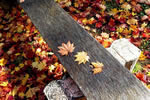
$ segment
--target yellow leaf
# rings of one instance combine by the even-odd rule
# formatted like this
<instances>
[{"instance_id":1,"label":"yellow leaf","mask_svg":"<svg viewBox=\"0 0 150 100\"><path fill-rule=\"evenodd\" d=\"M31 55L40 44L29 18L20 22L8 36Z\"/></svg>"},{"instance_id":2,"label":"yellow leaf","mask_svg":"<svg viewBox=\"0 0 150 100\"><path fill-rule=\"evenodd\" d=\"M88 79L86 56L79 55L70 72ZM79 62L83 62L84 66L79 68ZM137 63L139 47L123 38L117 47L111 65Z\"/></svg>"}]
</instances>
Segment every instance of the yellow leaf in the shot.
<instances>
[{"instance_id":1,"label":"yellow leaf","mask_svg":"<svg viewBox=\"0 0 150 100\"><path fill-rule=\"evenodd\" d=\"M39 62L37 61L39 61L39 57L35 57L35 61Z\"/></svg>"},{"instance_id":2,"label":"yellow leaf","mask_svg":"<svg viewBox=\"0 0 150 100\"><path fill-rule=\"evenodd\" d=\"M7 62L7 60L3 58L1 58L0 61L0 66L5 66L5 65Z\"/></svg>"},{"instance_id":3,"label":"yellow leaf","mask_svg":"<svg viewBox=\"0 0 150 100\"><path fill-rule=\"evenodd\" d=\"M132 18L128 20L127 19L127 23L130 25L135 25L136 24L137 25L138 24L138 20L133 18Z\"/></svg>"},{"instance_id":4,"label":"yellow leaf","mask_svg":"<svg viewBox=\"0 0 150 100\"><path fill-rule=\"evenodd\" d=\"M8 85L8 82L9 81L0 83L0 86L3 86L4 87Z\"/></svg>"},{"instance_id":5,"label":"yellow leaf","mask_svg":"<svg viewBox=\"0 0 150 100\"><path fill-rule=\"evenodd\" d=\"M110 9L112 10L107 14L111 15L115 15L119 12L118 11L115 7L114 9Z\"/></svg>"},{"instance_id":6,"label":"yellow leaf","mask_svg":"<svg viewBox=\"0 0 150 100\"><path fill-rule=\"evenodd\" d=\"M37 67L37 69L41 71L42 70L46 67L46 63L42 62L40 62Z\"/></svg>"},{"instance_id":7,"label":"yellow leaf","mask_svg":"<svg viewBox=\"0 0 150 100\"><path fill-rule=\"evenodd\" d=\"M72 53L73 52L75 48L73 42L72 45L70 41L68 41L67 44L63 43L62 42L62 46L57 47L61 50L57 51L62 55L68 55L68 53Z\"/></svg>"},{"instance_id":8,"label":"yellow leaf","mask_svg":"<svg viewBox=\"0 0 150 100\"><path fill-rule=\"evenodd\" d=\"M19 71L21 69L19 67L15 67L15 71Z\"/></svg>"},{"instance_id":9,"label":"yellow leaf","mask_svg":"<svg viewBox=\"0 0 150 100\"><path fill-rule=\"evenodd\" d=\"M25 85L29 77L29 74L26 74L24 78L23 77L21 85Z\"/></svg>"},{"instance_id":10,"label":"yellow leaf","mask_svg":"<svg viewBox=\"0 0 150 100\"><path fill-rule=\"evenodd\" d=\"M104 66L103 63L97 62L93 62L91 63L94 68L94 69L92 70L94 75L95 74L102 72L103 66Z\"/></svg>"},{"instance_id":11,"label":"yellow leaf","mask_svg":"<svg viewBox=\"0 0 150 100\"><path fill-rule=\"evenodd\" d=\"M56 67L54 65L50 65L52 66L49 66L49 71L52 72Z\"/></svg>"},{"instance_id":12,"label":"yellow leaf","mask_svg":"<svg viewBox=\"0 0 150 100\"><path fill-rule=\"evenodd\" d=\"M141 26L143 28L145 28L147 25L148 24L144 22Z\"/></svg>"},{"instance_id":13,"label":"yellow leaf","mask_svg":"<svg viewBox=\"0 0 150 100\"><path fill-rule=\"evenodd\" d=\"M17 56L21 54L19 53L14 54Z\"/></svg>"},{"instance_id":14,"label":"yellow leaf","mask_svg":"<svg viewBox=\"0 0 150 100\"><path fill-rule=\"evenodd\" d=\"M121 33L124 29L122 27L118 27L117 30L117 32Z\"/></svg>"},{"instance_id":15,"label":"yellow leaf","mask_svg":"<svg viewBox=\"0 0 150 100\"><path fill-rule=\"evenodd\" d=\"M37 68L37 67L39 63L37 62L33 62L32 65L33 68Z\"/></svg>"},{"instance_id":16,"label":"yellow leaf","mask_svg":"<svg viewBox=\"0 0 150 100\"><path fill-rule=\"evenodd\" d=\"M96 68L103 67L104 66L103 63L101 63L97 61L98 62L91 62L91 63L95 69Z\"/></svg>"},{"instance_id":17,"label":"yellow leaf","mask_svg":"<svg viewBox=\"0 0 150 100\"><path fill-rule=\"evenodd\" d=\"M15 86L11 92L10 95L15 96L19 88L17 85L17 87Z\"/></svg>"},{"instance_id":18,"label":"yellow leaf","mask_svg":"<svg viewBox=\"0 0 150 100\"><path fill-rule=\"evenodd\" d=\"M22 92L21 92L17 95L22 98L26 95Z\"/></svg>"},{"instance_id":19,"label":"yellow leaf","mask_svg":"<svg viewBox=\"0 0 150 100\"><path fill-rule=\"evenodd\" d=\"M25 66L23 65L25 64L21 63L18 65L22 68Z\"/></svg>"},{"instance_id":20,"label":"yellow leaf","mask_svg":"<svg viewBox=\"0 0 150 100\"><path fill-rule=\"evenodd\" d=\"M84 18L82 21L83 24L86 25L88 21L87 18Z\"/></svg>"},{"instance_id":21,"label":"yellow leaf","mask_svg":"<svg viewBox=\"0 0 150 100\"><path fill-rule=\"evenodd\" d=\"M11 39L15 42L17 42L19 38L16 36L15 36Z\"/></svg>"},{"instance_id":22,"label":"yellow leaf","mask_svg":"<svg viewBox=\"0 0 150 100\"><path fill-rule=\"evenodd\" d=\"M2 35L0 32L0 37L1 39Z\"/></svg>"},{"instance_id":23,"label":"yellow leaf","mask_svg":"<svg viewBox=\"0 0 150 100\"><path fill-rule=\"evenodd\" d=\"M143 53L143 51L142 51L140 56L139 59L141 61L145 60L147 58Z\"/></svg>"},{"instance_id":24,"label":"yellow leaf","mask_svg":"<svg viewBox=\"0 0 150 100\"><path fill-rule=\"evenodd\" d=\"M133 16L138 15L136 13L132 12L132 14Z\"/></svg>"},{"instance_id":25,"label":"yellow leaf","mask_svg":"<svg viewBox=\"0 0 150 100\"><path fill-rule=\"evenodd\" d=\"M76 52L78 53L74 56L76 57L75 61L78 61L78 65L79 64L83 63L84 65L88 60L89 62L89 55L88 57L87 52L81 51L83 52Z\"/></svg>"}]
</instances>

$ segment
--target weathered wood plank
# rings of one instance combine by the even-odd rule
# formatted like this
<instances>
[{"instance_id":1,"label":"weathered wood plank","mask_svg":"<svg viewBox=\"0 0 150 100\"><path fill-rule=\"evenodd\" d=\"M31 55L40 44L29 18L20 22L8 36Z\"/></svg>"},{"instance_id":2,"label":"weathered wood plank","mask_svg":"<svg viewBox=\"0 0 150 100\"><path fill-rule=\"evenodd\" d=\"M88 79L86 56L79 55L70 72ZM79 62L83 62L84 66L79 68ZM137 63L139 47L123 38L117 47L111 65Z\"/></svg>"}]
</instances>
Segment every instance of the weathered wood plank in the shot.
<instances>
[{"instance_id":1,"label":"weathered wood plank","mask_svg":"<svg viewBox=\"0 0 150 100\"><path fill-rule=\"evenodd\" d=\"M87 98L89 100L148 100L149 97L150 99L150 92L143 86L141 82L137 79L124 67L107 51L92 37L76 22L61 8L52 0L27 0L22 4L21 5L23 8L28 14L32 21L39 30L44 38L48 44L53 50L61 62L65 67L70 75L74 80ZM75 59L73 55L80 51L86 51L90 57L90 61L99 61L104 63L104 68L102 73L94 75L90 72L91 70L89 66L89 63L79 65L73 60ZM69 40L74 43L76 47L75 51L72 55L66 56L60 56L57 51L59 51L57 47L61 45L62 42L66 42Z\"/></svg>"}]
</instances>

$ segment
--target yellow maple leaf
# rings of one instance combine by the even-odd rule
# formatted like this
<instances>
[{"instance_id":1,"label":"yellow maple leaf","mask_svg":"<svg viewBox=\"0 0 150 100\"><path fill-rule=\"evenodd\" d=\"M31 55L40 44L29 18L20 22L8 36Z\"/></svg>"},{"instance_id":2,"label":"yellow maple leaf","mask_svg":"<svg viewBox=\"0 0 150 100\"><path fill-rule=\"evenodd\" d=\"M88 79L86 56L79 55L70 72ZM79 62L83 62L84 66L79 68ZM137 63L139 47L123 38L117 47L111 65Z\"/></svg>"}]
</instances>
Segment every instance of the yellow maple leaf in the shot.
<instances>
[{"instance_id":1,"label":"yellow maple leaf","mask_svg":"<svg viewBox=\"0 0 150 100\"><path fill-rule=\"evenodd\" d=\"M147 25L147 23L143 22L145 23L141 24L141 28L145 28Z\"/></svg>"},{"instance_id":2,"label":"yellow maple leaf","mask_svg":"<svg viewBox=\"0 0 150 100\"><path fill-rule=\"evenodd\" d=\"M8 85L8 82L9 81L0 83L0 86L3 86L4 87Z\"/></svg>"},{"instance_id":3,"label":"yellow maple leaf","mask_svg":"<svg viewBox=\"0 0 150 100\"><path fill-rule=\"evenodd\" d=\"M144 54L142 50L140 57L139 58L140 62L141 61L145 60L147 58Z\"/></svg>"},{"instance_id":4,"label":"yellow maple leaf","mask_svg":"<svg viewBox=\"0 0 150 100\"><path fill-rule=\"evenodd\" d=\"M23 68L24 66L23 62L22 64L21 62L19 65L20 68Z\"/></svg>"},{"instance_id":5,"label":"yellow maple leaf","mask_svg":"<svg viewBox=\"0 0 150 100\"><path fill-rule=\"evenodd\" d=\"M68 53L72 53L73 52L75 48L73 42L72 45L70 41L68 41L67 44L63 43L62 42L62 46L57 47L59 48L59 51L58 52L62 55L68 55Z\"/></svg>"},{"instance_id":6,"label":"yellow maple leaf","mask_svg":"<svg viewBox=\"0 0 150 100\"><path fill-rule=\"evenodd\" d=\"M46 67L46 63L44 62L40 62L37 67L37 69L41 71L42 70Z\"/></svg>"},{"instance_id":7,"label":"yellow maple leaf","mask_svg":"<svg viewBox=\"0 0 150 100\"><path fill-rule=\"evenodd\" d=\"M111 11L107 14L112 15L116 15L119 11L118 12L117 8L113 8L115 9L111 9Z\"/></svg>"},{"instance_id":8,"label":"yellow maple leaf","mask_svg":"<svg viewBox=\"0 0 150 100\"><path fill-rule=\"evenodd\" d=\"M10 95L15 96L16 95L18 90L20 87L19 86L15 86L11 92L10 91Z\"/></svg>"},{"instance_id":9,"label":"yellow maple leaf","mask_svg":"<svg viewBox=\"0 0 150 100\"><path fill-rule=\"evenodd\" d=\"M82 21L83 24L86 25L88 21L87 18L84 18Z\"/></svg>"},{"instance_id":10,"label":"yellow maple leaf","mask_svg":"<svg viewBox=\"0 0 150 100\"><path fill-rule=\"evenodd\" d=\"M133 18L132 18L128 20L127 19L127 23L130 25L135 25L136 24L137 25L138 24L138 20Z\"/></svg>"},{"instance_id":11,"label":"yellow maple leaf","mask_svg":"<svg viewBox=\"0 0 150 100\"><path fill-rule=\"evenodd\" d=\"M33 62L32 65L33 68L37 68L37 67L39 63L37 62Z\"/></svg>"},{"instance_id":12,"label":"yellow maple leaf","mask_svg":"<svg viewBox=\"0 0 150 100\"><path fill-rule=\"evenodd\" d=\"M21 69L19 67L15 67L15 71L19 71Z\"/></svg>"},{"instance_id":13,"label":"yellow maple leaf","mask_svg":"<svg viewBox=\"0 0 150 100\"><path fill-rule=\"evenodd\" d=\"M83 63L84 65L88 60L89 62L89 55L88 57L87 52L81 51L83 52L76 52L78 53L74 56L76 57L75 61L78 61L78 65L79 64Z\"/></svg>"},{"instance_id":14,"label":"yellow maple leaf","mask_svg":"<svg viewBox=\"0 0 150 100\"><path fill-rule=\"evenodd\" d=\"M46 64L45 62L39 62L41 63L37 62L33 62L32 65L33 68L36 68L41 71L42 70L45 68Z\"/></svg>"},{"instance_id":15,"label":"yellow maple leaf","mask_svg":"<svg viewBox=\"0 0 150 100\"><path fill-rule=\"evenodd\" d=\"M98 62L94 62L90 63L93 65L91 66L95 68L93 70L92 68L93 74L96 74L102 72L103 66L104 66L103 63L101 63L97 61Z\"/></svg>"},{"instance_id":16,"label":"yellow maple leaf","mask_svg":"<svg viewBox=\"0 0 150 100\"><path fill-rule=\"evenodd\" d=\"M7 62L7 60L3 58L1 58L0 61L0 66L4 66Z\"/></svg>"},{"instance_id":17,"label":"yellow maple leaf","mask_svg":"<svg viewBox=\"0 0 150 100\"><path fill-rule=\"evenodd\" d=\"M121 33L124 29L121 27L117 27L117 32Z\"/></svg>"},{"instance_id":18,"label":"yellow maple leaf","mask_svg":"<svg viewBox=\"0 0 150 100\"><path fill-rule=\"evenodd\" d=\"M56 67L54 65L50 65L49 67L49 71L52 72Z\"/></svg>"},{"instance_id":19,"label":"yellow maple leaf","mask_svg":"<svg viewBox=\"0 0 150 100\"><path fill-rule=\"evenodd\" d=\"M33 97L36 93L36 92L40 90L38 87L33 87L35 88L28 88L30 89L26 92L25 96L28 98Z\"/></svg>"},{"instance_id":20,"label":"yellow maple leaf","mask_svg":"<svg viewBox=\"0 0 150 100\"><path fill-rule=\"evenodd\" d=\"M133 16L138 15L136 13L132 12L132 14Z\"/></svg>"},{"instance_id":21,"label":"yellow maple leaf","mask_svg":"<svg viewBox=\"0 0 150 100\"><path fill-rule=\"evenodd\" d=\"M25 85L29 77L29 74L26 74L24 78L23 77L21 85Z\"/></svg>"},{"instance_id":22,"label":"yellow maple leaf","mask_svg":"<svg viewBox=\"0 0 150 100\"><path fill-rule=\"evenodd\" d=\"M21 92L17 95L22 98L26 95L22 92Z\"/></svg>"}]
</instances>

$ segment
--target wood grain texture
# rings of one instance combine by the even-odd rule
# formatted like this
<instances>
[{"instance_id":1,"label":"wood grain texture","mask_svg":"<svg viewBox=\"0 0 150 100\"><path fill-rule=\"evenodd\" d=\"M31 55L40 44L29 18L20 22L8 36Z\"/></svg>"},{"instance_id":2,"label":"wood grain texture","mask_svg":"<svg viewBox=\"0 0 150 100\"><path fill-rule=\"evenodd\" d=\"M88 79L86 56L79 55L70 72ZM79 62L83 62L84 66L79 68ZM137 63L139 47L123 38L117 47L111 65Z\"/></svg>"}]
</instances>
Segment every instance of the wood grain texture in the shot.
<instances>
[{"instance_id":1,"label":"wood grain texture","mask_svg":"<svg viewBox=\"0 0 150 100\"><path fill-rule=\"evenodd\" d=\"M48 44L53 50L61 62L65 67L70 75L74 80L87 98L89 100L150 100L150 93L148 89L144 87L142 83L137 79L124 67L104 48L92 37L76 22L57 4L52 0L25 0L25 2L21 4L21 5L31 19L34 24L38 29ZM90 57L90 61L99 61L103 63L104 63L104 67L103 72L99 74L93 75L89 66L89 63L79 65L74 61L75 59L73 55L80 51L86 51ZM75 44L76 48L74 53L68 56L60 56L57 51L59 51L57 47L61 45L62 42L66 42L69 40Z\"/></svg>"}]
</instances>

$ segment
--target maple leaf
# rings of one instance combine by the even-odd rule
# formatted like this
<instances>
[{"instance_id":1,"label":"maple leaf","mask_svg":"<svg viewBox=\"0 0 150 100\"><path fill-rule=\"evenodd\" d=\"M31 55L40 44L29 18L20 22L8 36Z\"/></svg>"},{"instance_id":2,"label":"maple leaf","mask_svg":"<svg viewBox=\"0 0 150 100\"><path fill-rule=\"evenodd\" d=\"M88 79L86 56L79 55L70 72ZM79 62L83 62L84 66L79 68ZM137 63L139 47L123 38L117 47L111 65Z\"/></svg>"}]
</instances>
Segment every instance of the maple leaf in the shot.
<instances>
[{"instance_id":1,"label":"maple leaf","mask_svg":"<svg viewBox=\"0 0 150 100\"><path fill-rule=\"evenodd\" d=\"M90 63L93 65L91 66L95 68L93 70L92 68L93 74L96 74L102 72L103 66L104 66L103 63L101 63L97 61L98 62L94 62Z\"/></svg>"},{"instance_id":2,"label":"maple leaf","mask_svg":"<svg viewBox=\"0 0 150 100\"><path fill-rule=\"evenodd\" d=\"M73 42L72 45L70 41L68 41L67 44L63 43L62 42L62 46L57 47L61 50L57 51L62 55L68 55L68 53L72 53L73 52L75 48Z\"/></svg>"},{"instance_id":3,"label":"maple leaf","mask_svg":"<svg viewBox=\"0 0 150 100\"><path fill-rule=\"evenodd\" d=\"M88 57L87 52L81 51L83 52L76 52L78 53L74 56L76 57L75 61L78 61L78 64L84 63L85 64L88 60L89 62L89 55Z\"/></svg>"},{"instance_id":4,"label":"maple leaf","mask_svg":"<svg viewBox=\"0 0 150 100\"><path fill-rule=\"evenodd\" d=\"M121 5L121 9L122 8L126 10L130 10L131 9L131 5L127 3L125 3Z\"/></svg>"},{"instance_id":5,"label":"maple leaf","mask_svg":"<svg viewBox=\"0 0 150 100\"><path fill-rule=\"evenodd\" d=\"M6 82L4 82L0 83L0 86L4 86L4 87L8 85L8 81Z\"/></svg>"},{"instance_id":6,"label":"maple leaf","mask_svg":"<svg viewBox=\"0 0 150 100\"><path fill-rule=\"evenodd\" d=\"M0 61L0 66L4 66L7 62L7 60L3 58L1 58Z\"/></svg>"},{"instance_id":7,"label":"maple leaf","mask_svg":"<svg viewBox=\"0 0 150 100\"><path fill-rule=\"evenodd\" d=\"M138 24L138 20L133 18L132 18L128 20L127 19L127 23L130 25Z\"/></svg>"},{"instance_id":8,"label":"maple leaf","mask_svg":"<svg viewBox=\"0 0 150 100\"><path fill-rule=\"evenodd\" d=\"M139 60L142 61L146 59L147 57L144 55L143 50L140 55Z\"/></svg>"},{"instance_id":9,"label":"maple leaf","mask_svg":"<svg viewBox=\"0 0 150 100\"><path fill-rule=\"evenodd\" d=\"M112 10L107 14L112 15L116 15L119 11L115 8L114 9L110 9Z\"/></svg>"},{"instance_id":10,"label":"maple leaf","mask_svg":"<svg viewBox=\"0 0 150 100\"><path fill-rule=\"evenodd\" d=\"M28 88L30 89L26 92L25 96L26 94L27 98L33 97L36 93L36 92L40 90L38 87L33 87L35 88Z\"/></svg>"},{"instance_id":11,"label":"maple leaf","mask_svg":"<svg viewBox=\"0 0 150 100\"><path fill-rule=\"evenodd\" d=\"M32 65L33 68L36 68L41 71L42 70L45 68L46 64L45 62L39 62L41 63L37 62L33 62Z\"/></svg>"},{"instance_id":12,"label":"maple leaf","mask_svg":"<svg viewBox=\"0 0 150 100\"><path fill-rule=\"evenodd\" d=\"M147 23L143 22L145 23L141 24L141 28L145 28L147 25Z\"/></svg>"}]
</instances>

